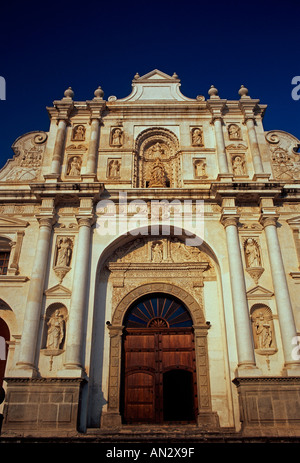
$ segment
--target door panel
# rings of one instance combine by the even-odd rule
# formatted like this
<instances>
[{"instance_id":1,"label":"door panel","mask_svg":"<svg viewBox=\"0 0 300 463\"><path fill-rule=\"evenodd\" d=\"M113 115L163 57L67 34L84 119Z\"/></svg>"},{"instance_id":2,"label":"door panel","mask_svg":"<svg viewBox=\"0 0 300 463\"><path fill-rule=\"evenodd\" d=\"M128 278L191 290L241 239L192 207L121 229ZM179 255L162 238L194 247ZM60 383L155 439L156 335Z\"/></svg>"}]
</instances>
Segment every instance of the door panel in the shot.
<instances>
[{"instance_id":1,"label":"door panel","mask_svg":"<svg viewBox=\"0 0 300 463\"><path fill-rule=\"evenodd\" d=\"M123 347L123 384L124 418L126 423L161 423L165 420L170 421L174 415L180 421L194 421L197 409L196 378L193 332L191 328L180 328L171 330L167 328L150 328L142 330L127 329L124 336ZM178 404L182 402L182 396L189 396L184 400L189 401L189 409L194 411L186 414L182 413L174 414L170 413L170 400L174 401L173 407L178 408ZM169 387L168 378L172 378L172 373L166 374L171 371L177 371L181 389ZM164 394L164 388L169 389L168 396L172 390L171 399L167 400ZM178 372L178 368L183 373ZM167 407L167 412L163 409Z\"/></svg>"},{"instance_id":2,"label":"door panel","mask_svg":"<svg viewBox=\"0 0 300 463\"><path fill-rule=\"evenodd\" d=\"M147 422L149 423L154 422L155 415L154 392L154 376L146 372L135 372L127 375L125 385L125 401L126 405L125 410L125 418L127 422Z\"/></svg>"}]
</instances>

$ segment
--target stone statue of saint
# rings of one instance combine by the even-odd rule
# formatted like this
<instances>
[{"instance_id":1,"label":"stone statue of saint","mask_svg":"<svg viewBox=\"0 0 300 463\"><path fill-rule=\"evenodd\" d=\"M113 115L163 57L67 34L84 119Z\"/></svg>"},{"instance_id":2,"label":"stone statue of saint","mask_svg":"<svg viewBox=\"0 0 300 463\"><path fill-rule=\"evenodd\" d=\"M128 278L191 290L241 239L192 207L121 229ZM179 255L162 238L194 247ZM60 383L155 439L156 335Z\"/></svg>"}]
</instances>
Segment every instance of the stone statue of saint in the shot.
<instances>
[{"instance_id":1,"label":"stone statue of saint","mask_svg":"<svg viewBox=\"0 0 300 463\"><path fill-rule=\"evenodd\" d=\"M235 124L231 124L228 129L229 139L232 140L237 140L241 138L240 131L240 130L239 126Z\"/></svg>"},{"instance_id":2,"label":"stone statue of saint","mask_svg":"<svg viewBox=\"0 0 300 463\"><path fill-rule=\"evenodd\" d=\"M120 176L120 164L118 160L111 160L109 163L109 178L119 178Z\"/></svg>"},{"instance_id":3,"label":"stone statue of saint","mask_svg":"<svg viewBox=\"0 0 300 463\"><path fill-rule=\"evenodd\" d=\"M64 320L63 316L60 312L59 310L56 310L54 314L49 320L47 323L48 327L47 338L46 348L48 349L52 349L56 350L60 349L60 346L62 342L64 335Z\"/></svg>"},{"instance_id":4,"label":"stone statue of saint","mask_svg":"<svg viewBox=\"0 0 300 463\"><path fill-rule=\"evenodd\" d=\"M157 158L151 172L151 178L149 182L149 187L166 187L166 176L164 168L162 163L159 158Z\"/></svg>"},{"instance_id":5,"label":"stone statue of saint","mask_svg":"<svg viewBox=\"0 0 300 463\"><path fill-rule=\"evenodd\" d=\"M81 171L81 164L80 159L76 156L75 156L70 160L69 164L68 175L71 176L79 176Z\"/></svg>"},{"instance_id":6,"label":"stone statue of saint","mask_svg":"<svg viewBox=\"0 0 300 463\"><path fill-rule=\"evenodd\" d=\"M196 146L200 146L203 145L202 132L200 128L195 128L192 133L192 145Z\"/></svg>"},{"instance_id":7,"label":"stone statue of saint","mask_svg":"<svg viewBox=\"0 0 300 463\"><path fill-rule=\"evenodd\" d=\"M247 267L261 267L261 261L259 249L257 244L252 238L248 238L245 245L245 255Z\"/></svg>"},{"instance_id":8,"label":"stone statue of saint","mask_svg":"<svg viewBox=\"0 0 300 463\"><path fill-rule=\"evenodd\" d=\"M58 243L57 250L56 267L69 267L71 262L72 250L72 244L70 239L66 237L65 238L61 238Z\"/></svg>"},{"instance_id":9,"label":"stone statue of saint","mask_svg":"<svg viewBox=\"0 0 300 463\"><path fill-rule=\"evenodd\" d=\"M118 146L122 145L122 139L123 133L121 129L119 128L117 128L113 130L112 137L112 145L118 145Z\"/></svg>"},{"instance_id":10,"label":"stone statue of saint","mask_svg":"<svg viewBox=\"0 0 300 463\"><path fill-rule=\"evenodd\" d=\"M162 249L160 244L159 243L155 243L152 248L152 262L154 263L158 263L162 262L163 258Z\"/></svg>"},{"instance_id":11,"label":"stone statue of saint","mask_svg":"<svg viewBox=\"0 0 300 463\"><path fill-rule=\"evenodd\" d=\"M81 141L85 140L85 129L83 125L79 125L75 127L74 126L73 134L73 138L71 138L75 141Z\"/></svg>"},{"instance_id":12,"label":"stone statue of saint","mask_svg":"<svg viewBox=\"0 0 300 463\"><path fill-rule=\"evenodd\" d=\"M234 175L238 176L241 175L245 175L244 163L242 157L240 156L236 156L233 160L233 171Z\"/></svg>"},{"instance_id":13,"label":"stone statue of saint","mask_svg":"<svg viewBox=\"0 0 300 463\"><path fill-rule=\"evenodd\" d=\"M264 317L262 312L260 312L260 315L255 327L256 329L257 347L260 348L268 348L271 346L272 342L272 333L270 324L265 321Z\"/></svg>"}]
</instances>

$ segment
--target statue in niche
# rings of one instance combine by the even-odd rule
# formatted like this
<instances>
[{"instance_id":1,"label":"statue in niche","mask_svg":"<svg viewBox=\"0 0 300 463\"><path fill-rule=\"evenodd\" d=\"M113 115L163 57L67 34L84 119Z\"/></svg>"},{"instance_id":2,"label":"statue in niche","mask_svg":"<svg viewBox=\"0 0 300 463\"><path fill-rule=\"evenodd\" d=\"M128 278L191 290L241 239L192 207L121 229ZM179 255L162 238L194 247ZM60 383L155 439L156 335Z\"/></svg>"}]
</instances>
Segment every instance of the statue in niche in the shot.
<instances>
[{"instance_id":1,"label":"statue in niche","mask_svg":"<svg viewBox=\"0 0 300 463\"><path fill-rule=\"evenodd\" d=\"M165 152L162 146L159 142L157 142L149 149L149 153L155 158L158 158L164 155L165 153Z\"/></svg>"},{"instance_id":2,"label":"statue in niche","mask_svg":"<svg viewBox=\"0 0 300 463\"><path fill-rule=\"evenodd\" d=\"M121 177L120 176L120 164L119 160L115 159L109 161L108 172L108 177L113 179Z\"/></svg>"},{"instance_id":3,"label":"statue in niche","mask_svg":"<svg viewBox=\"0 0 300 463\"><path fill-rule=\"evenodd\" d=\"M235 176L241 176L245 175L245 171L244 162L243 158L241 156L237 155L232 160L232 164L233 172Z\"/></svg>"},{"instance_id":4,"label":"statue in niche","mask_svg":"<svg viewBox=\"0 0 300 463\"><path fill-rule=\"evenodd\" d=\"M192 131L192 145L195 146L203 146L203 134L201 129L199 128L194 128Z\"/></svg>"},{"instance_id":5,"label":"statue in niche","mask_svg":"<svg viewBox=\"0 0 300 463\"><path fill-rule=\"evenodd\" d=\"M111 144L115 146L121 146L123 142L123 131L119 128L115 128L114 130L113 128L111 140Z\"/></svg>"},{"instance_id":6,"label":"statue in niche","mask_svg":"<svg viewBox=\"0 0 300 463\"><path fill-rule=\"evenodd\" d=\"M245 252L246 266L249 267L261 267L261 260L260 253L258 245L254 239L250 238L248 238L245 243Z\"/></svg>"},{"instance_id":7,"label":"statue in niche","mask_svg":"<svg viewBox=\"0 0 300 463\"><path fill-rule=\"evenodd\" d=\"M69 159L68 166L67 175L69 176L76 177L80 176L81 168L81 159L77 156L75 156Z\"/></svg>"},{"instance_id":8,"label":"statue in niche","mask_svg":"<svg viewBox=\"0 0 300 463\"><path fill-rule=\"evenodd\" d=\"M151 173L151 177L149 181L149 187L165 187L167 186L167 182L166 175L163 165L159 158L157 158L152 169Z\"/></svg>"},{"instance_id":9,"label":"statue in niche","mask_svg":"<svg viewBox=\"0 0 300 463\"><path fill-rule=\"evenodd\" d=\"M82 125L77 125L73 128L72 139L74 141L84 141L85 139L85 132L86 130L84 126Z\"/></svg>"},{"instance_id":10,"label":"statue in niche","mask_svg":"<svg viewBox=\"0 0 300 463\"><path fill-rule=\"evenodd\" d=\"M206 169L206 164L204 160L195 160L194 163L195 178L207 178Z\"/></svg>"},{"instance_id":11,"label":"statue in niche","mask_svg":"<svg viewBox=\"0 0 300 463\"><path fill-rule=\"evenodd\" d=\"M67 237L64 237L59 239L57 246L57 251L55 267L70 267L71 259L72 255L73 243L71 239Z\"/></svg>"},{"instance_id":12,"label":"statue in niche","mask_svg":"<svg viewBox=\"0 0 300 463\"><path fill-rule=\"evenodd\" d=\"M231 140L240 140L241 138L241 133L240 128L238 125L234 124L230 124L228 128L228 133L230 141Z\"/></svg>"},{"instance_id":13,"label":"statue in niche","mask_svg":"<svg viewBox=\"0 0 300 463\"><path fill-rule=\"evenodd\" d=\"M162 262L163 258L163 254L162 243L158 242L154 242L152 246L152 262L154 263L158 263Z\"/></svg>"},{"instance_id":14,"label":"statue in niche","mask_svg":"<svg viewBox=\"0 0 300 463\"><path fill-rule=\"evenodd\" d=\"M256 342L257 348L262 349L266 349L271 347L272 343L272 332L270 323L266 320L265 319L263 312L260 312L259 315L256 320L255 325L255 330Z\"/></svg>"},{"instance_id":15,"label":"statue in niche","mask_svg":"<svg viewBox=\"0 0 300 463\"><path fill-rule=\"evenodd\" d=\"M47 335L46 349L59 350L64 337L64 318L59 309L57 309L53 315L52 315L47 323L48 328Z\"/></svg>"}]
</instances>

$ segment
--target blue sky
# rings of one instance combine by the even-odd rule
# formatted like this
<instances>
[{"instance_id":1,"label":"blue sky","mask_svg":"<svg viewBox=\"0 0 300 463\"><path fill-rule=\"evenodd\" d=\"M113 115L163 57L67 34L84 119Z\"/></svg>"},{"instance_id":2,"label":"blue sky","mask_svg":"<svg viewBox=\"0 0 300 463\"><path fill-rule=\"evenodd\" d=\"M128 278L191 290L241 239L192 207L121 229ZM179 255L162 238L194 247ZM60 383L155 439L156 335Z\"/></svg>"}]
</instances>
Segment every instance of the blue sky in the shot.
<instances>
[{"instance_id":1,"label":"blue sky","mask_svg":"<svg viewBox=\"0 0 300 463\"><path fill-rule=\"evenodd\" d=\"M87 100L92 98L94 91L100 84L105 93L104 98L114 95L121 99L131 93L131 82L136 72L142 75L156 68L168 74L176 72L181 80L181 90L184 95L194 98L198 95L206 95L211 84L217 87L222 98L237 99L241 83L247 87L252 98L259 98L261 102L268 105L264 121L265 130L278 129L285 130L300 138L300 102L292 99L292 77L300 75L300 58L299 35L300 2L295 0L277 2L266 0L246 2L231 1L171 0L132 1L61 2L11 2L1 6L0 75L6 79L6 101L0 101L0 167L13 155L11 146L15 139L24 133L35 130L49 130L49 120L45 106L51 106L53 101L62 97L65 89L71 85L75 93L74 100Z\"/></svg>"}]
</instances>

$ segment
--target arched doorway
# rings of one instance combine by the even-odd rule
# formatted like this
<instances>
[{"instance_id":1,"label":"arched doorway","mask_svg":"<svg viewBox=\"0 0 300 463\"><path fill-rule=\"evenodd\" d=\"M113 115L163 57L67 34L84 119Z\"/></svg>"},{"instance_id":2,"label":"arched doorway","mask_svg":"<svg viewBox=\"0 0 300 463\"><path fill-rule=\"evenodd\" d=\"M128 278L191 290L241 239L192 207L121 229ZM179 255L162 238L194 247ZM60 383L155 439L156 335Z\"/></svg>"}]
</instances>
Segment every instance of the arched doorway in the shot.
<instances>
[{"instance_id":1,"label":"arched doorway","mask_svg":"<svg viewBox=\"0 0 300 463\"><path fill-rule=\"evenodd\" d=\"M196 421L198 407L197 396L196 361L195 356L193 323L188 310L180 300L173 296L161 293L153 293L144 296L133 303L127 312L124 321L124 327L122 349L121 413L124 424L148 423L158 424L165 423L192 423Z\"/></svg>"},{"instance_id":2,"label":"arched doorway","mask_svg":"<svg viewBox=\"0 0 300 463\"><path fill-rule=\"evenodd\" d=\"M10 339L10 334L9 329L7 325L4 320L0 317L0 404L3 402L5 394L4 392L3 385L3 380L5 376L5 370L7 361L8 351L8 343L7 343ZM2 417L0 414L0 429L1 427Z\"/></svg>"}]
</instances>

